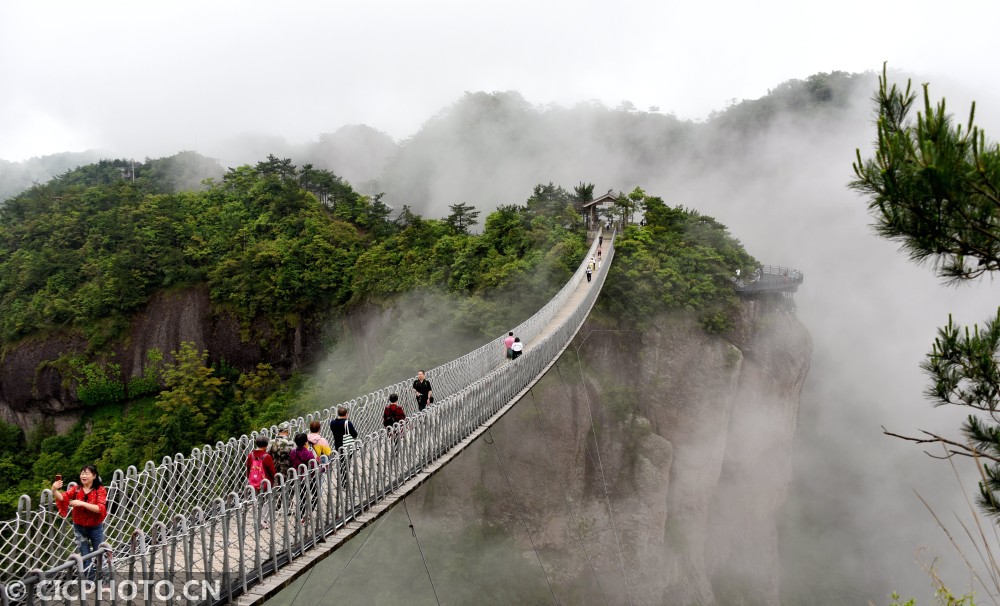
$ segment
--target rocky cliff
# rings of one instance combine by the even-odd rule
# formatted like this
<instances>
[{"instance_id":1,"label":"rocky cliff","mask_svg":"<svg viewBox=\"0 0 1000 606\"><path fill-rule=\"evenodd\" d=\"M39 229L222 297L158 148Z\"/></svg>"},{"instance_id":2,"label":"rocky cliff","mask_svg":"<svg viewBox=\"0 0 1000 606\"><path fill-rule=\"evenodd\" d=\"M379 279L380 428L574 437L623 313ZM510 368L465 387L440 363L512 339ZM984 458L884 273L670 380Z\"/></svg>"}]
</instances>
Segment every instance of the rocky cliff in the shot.
<instances>
[{"instance_id":1,"label":"rocky cliff","mask_svg":"<svg viewBox=\"0 0 1000 606\"><path fill-rule=\"evenodd\" d=\"M536 559L561 603L586 603L639 604L780 604L776 521L791 475L790 460L801 389L810 363L811 339L784 302L746 301L736 329L726 336L708 335L689 318L661 314L642 332L617 330L596 311L559 362L513 410L492 429L492 443L481 441L410 498L446 534L482 525L504 529L532 562Z\"/></svg>"},{"instance_id":2,"label":"rocky cliff","mask_svg":"<svg viewBox=\"0 0 1000 606\"><path fill-rule=\"evenodd\" d=\"M157 294L142 311L131 318L120 339L96 352L111 362L121 364L124 379L142 374L148 350L155 348L167 355L185 341L193 342L198 349L210 349L212 361L223 359L236 368L250 370L263 361L286 374L313 358L319 346L319 330L301 325L277 332L267 321L258 321L246 329L231 314L213 307L206 290L197 288ZM79 335L50 335L43 338L29 338L7 351L0 364L0 418L28 429L44 418L53 418L59 431L66 429L79 418L81 408L67 362L69 356L87 351L89 343Z\"/></svg>"},{"instance_id":3,"label":"rocky cliff","mask_svg":"<svg viewBox=\"0 0 1000 606\"><path fill-rule=\"evenodd\" d=\"M491 432L407 499L417 527L432 546L426 555L441 590L458 592L484 586L472 566L477 561L498 592L516 588L520 593L493 596L486 604L548 600L549 585L561 604L780 604L776 518L786 496L800 393L809 365L811 342L807 332L790 311L788 301L744 301L734 330L725 335L708 335L687 315L663 314L651 319L643 330L623 330L608 311L595 310L561 360ZM263 361L287 371L313 358L320 342L319 332L294 327L281 334L264 325L252 327L253 340L228 314L212 309L206 292L195 290L160 295L131 322L126 338L113 349L126 377L140 374L149 347L167 352L190 340L243 369ZM75 417L73 386L57 361L69 352L82 351L87 345L79 336L27 341L7 354L0 371L0 415L25 426L46 415L71 422ZM359 310L342 321L344 337L365 344L367 334L387 322L385 311ZM385 532L365 546L364 550L394 558L402 540ZM385 579L369 578L376 588L355 581L340 597L391 591ZM417 579L425 570L407 561ZM357 351L363 359L373 352Z\"/></svg>"}]
</instances>

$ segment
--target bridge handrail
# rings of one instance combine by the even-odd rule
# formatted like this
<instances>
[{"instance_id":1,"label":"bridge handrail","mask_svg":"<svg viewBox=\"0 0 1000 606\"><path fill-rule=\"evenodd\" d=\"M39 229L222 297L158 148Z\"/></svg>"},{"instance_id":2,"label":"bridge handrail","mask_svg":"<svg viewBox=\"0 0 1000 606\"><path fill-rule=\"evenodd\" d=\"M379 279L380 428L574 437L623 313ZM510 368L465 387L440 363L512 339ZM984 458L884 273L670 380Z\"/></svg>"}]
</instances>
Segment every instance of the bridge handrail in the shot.
<instances>
[{"instance_id":1,"label":"bridge handrail","mask_svg":"<svg viewBox=\"0 0 1000 606\"><path fill-rule=\"evenodd\" d=\"M149 460L141 471L132 465L127 470L116 470L108 484L109 502L115 504L105 523L106 538L119 562L140 529L173 523L178 511L220 511L220 495L226 495L226 501L237 502L246 487L245 461L257 432L196 449L188 456L165 457L159 465ZM51 491L43 490L38 508L32 509L29 496L22 496L15 519L0 524L0 583L19 578L32 570L55 569L63 565L75 548L70 522L56 514ZM454 410L459 400L464 401L483 388L485 377L492 377L490 384L496 386L497 378L514 369L536 368L542 352L550 350L554 334L527 350L514 364L504 364L504 351L500 337L461 357L429 371L437 402L428 411ZM411 378L344 403L352 409L352 419L368 444L379 444L386 431L382 430L381 413L389 393L397 392L412 418L407 424L428 423L444 412L413 414L416 408L410 386ZM534 339L551 321L584 278L586 266L598 247L596 240L581 265L566 284L546 305L513 330L526 343ZM606 255L586 298L556 330L561 335L585 307L588 312L599 291L614 253L611 239ZM328 420L333 417L336 406L289 421L295 429L305 428L312 419ZM480 421L468 428L469 433L491 414L483 412L475 418ZM276 435L276 426L262 431L269 436ZM323 422L323 433L330 440L328 423ZM296 484L291 474L287 491ZM520 384L520 379L509 383Z\"/></svg>"}]
</instances>

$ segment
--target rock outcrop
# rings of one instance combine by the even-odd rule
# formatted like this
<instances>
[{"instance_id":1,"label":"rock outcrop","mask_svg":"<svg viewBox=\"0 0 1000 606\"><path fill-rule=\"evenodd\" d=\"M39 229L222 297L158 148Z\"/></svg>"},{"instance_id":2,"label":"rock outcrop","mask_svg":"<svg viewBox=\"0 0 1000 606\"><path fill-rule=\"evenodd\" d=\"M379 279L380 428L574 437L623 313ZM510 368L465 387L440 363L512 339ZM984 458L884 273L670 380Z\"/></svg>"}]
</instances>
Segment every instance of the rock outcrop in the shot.
<instances>
[{"instance_id":1,"label":"rock outcrop","mask_svg":"<svg viewBox=\"0 0 1000 606\"><path fill-rule=\"evenodd\" d=\"M479 539L496 531L518 550L518 575L540 563L535 584L541 600L547 599L548 585L563 604L780 604L776 518L791 478L791 450L801 390L809 366L811 343L808 333L789 310L788 301L744 301L735 329L726 335L708 335L690 317L664 314L650 320L646 330L618 330L612 320L596 310L560 361L494 429L407 499L417 516L432 521L441 537L470 536L468 529L490 529L453 548L459 560L500 548ZM141 375L147 349L174 350L186 340L241 369L265 362L286 373L316 358L319 332L293 327L279 334L263 323L245 331L232 316L212 308L207 293L198 289L156 296L146 310L133 318L125 339L113 347L113 361L122 365L124 376ZM66 426L78 416L73 386L60 362L68 353L84 351L88 344L77 335L26 341L7 353L0 371L0 417L27 427L47 416ZM371 341L363 337L389 322L389 310L360 309L341 320L342 336L360 346ZM373 540L367 549L392 554L397 547L391 538ZM357 351L365 366L376 352ZM372 589L358 584L359 596ZM531 584L521 576L509 582ZM462 571L455 583L467 582Z\"/></svg>"},{"instance_id":2,"label":"rock outcrop","mask_svg":"<svg viewBox=\"0 0 1000 606\"><path fill-rule=\"evenodd\" d=\"M269 363L280 373L287 374L313 358L319 345L318 330L301 325L278 331L264 320L254 322L246 331L237 319L227 312L213 308L206 289L195 288L157 294L141 312L133 316L121 339L102 348L101 352L109 361L120 364L125 378L142 375L148 350L155 348L167 355L185 341L193 342L198 349L210 349L212 361L222 360L241 370L251 370L259 363ZM84 338L76 334L28 339L7 351L0 365L0 418L28 429L44 418L54 419L57 431L67 428L78 419L81 408L68 367L68 357L87 351L88 344Z\"/></svg>"},{"instance_id":3,"label":"rock outcrop","mask_svg":"<svg viewBox=\"0 0 1000 606\"><path fill-rule=\"evenodd\" d=\"M784 303L745 301L736 330L725 336L710 336L689 318L665 315L654 319L652 329L641 332L609 330L596 311L581 331L573 346L533 391L492 429L493 444L479 443L411 497L446 530L485 524L503 526L522 548L535 550L557 594L576 603L697 604L780 604L776 519L791 478L791 449L801 391L811 356L811 338Z\"/></svg>"}]
</instances>

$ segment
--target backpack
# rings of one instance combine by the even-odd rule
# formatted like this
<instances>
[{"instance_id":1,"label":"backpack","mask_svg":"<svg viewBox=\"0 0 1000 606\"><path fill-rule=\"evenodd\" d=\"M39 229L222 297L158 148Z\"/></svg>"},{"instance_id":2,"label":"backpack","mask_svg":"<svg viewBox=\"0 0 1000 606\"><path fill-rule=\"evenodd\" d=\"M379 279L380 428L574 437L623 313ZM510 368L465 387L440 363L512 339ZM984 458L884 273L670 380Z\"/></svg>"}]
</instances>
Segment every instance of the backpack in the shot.
<instances>
[{"instance_id":1,"label":"backpack","mask_svg":"<svg viewBox=\"0 0 1000 606\"><path fill-rule=\"evenodd\" d=\"M332 454L332 448L323 442L321 437L318 437L314 442L311 436L319 434L310 434L309 436L308 445L315 455L318 462L322 456L328 456Z\"/></svg>"},{"instance_id":2,"label":"backpack","mask_svg":"<svg viewBox=\"0 0 1000 606\"><path fill-rule=\"evenodd\" d=\"M249 485L256 490L259 490L260 486L266 475L263 463L263 457L259 458L251 454L251 466L248 477Z\"/></svg>"},{"instance_id":3,"label":"backpack","mask_svg":"<svg viewBox=\"0 0 1000 606\"><path fill-rule=\"evenodd\" d=\"M405 414L399 406L394 404L391 404L385 408L383 416L383 423L385 427L388 427L399 421L405 419Z\"/></svg>"}]
</instances>

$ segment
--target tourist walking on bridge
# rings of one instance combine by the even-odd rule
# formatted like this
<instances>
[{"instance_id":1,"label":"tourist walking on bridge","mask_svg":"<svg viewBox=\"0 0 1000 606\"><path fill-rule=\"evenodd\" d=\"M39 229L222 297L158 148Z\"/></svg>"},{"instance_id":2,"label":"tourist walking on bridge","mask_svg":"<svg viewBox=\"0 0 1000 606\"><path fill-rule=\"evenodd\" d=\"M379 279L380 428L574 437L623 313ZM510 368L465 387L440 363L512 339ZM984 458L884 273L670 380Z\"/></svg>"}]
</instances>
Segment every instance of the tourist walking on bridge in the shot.
<instances>
[{"instance_id":1,"label":"tourist walking on bridge","mask_svg":"<svg viewBox=\"0 0 1000 606\"><path fill-rule=\"evenodd\" d=\"M328 457L332 452L329 442L320 434L321 422L313 420L310 424L310 432L307 437L310 445L316 455L318 461L322 461L323 457Z\"/></svg>"},{"instance_id":2,"label":"tourist walking on bridge","mask_svg":"<svg viewBox=\"0 0 1000 606\"><path fill-rule=\"evenodd\" d=\"M246 461L248 485L259 495L263 482L266 479L273 490L277 470L275 466L274 459L268 450L269 441L266 435L260 435L255 440L255 449L251 451ZM268 528L270 515L266 507L262 507L260 511L260 527L264 529ZM272 492L271 498L273 502L277 494Z\"/></svg>"},{"instance_id":3,"label":"tourist walking on bridge","mask_svg":"<svg viewBox=\"0 0 1000 606\"><path fill-rule=\"evenodd\" d=\"M512 347L512 359L516 359L522 354L523 348L523 344L518 336L518 338L515 338L515 341Z\"/></svg>"},{"instance_id":4,"label":"tourist walking on bridge","mask_svg":"<svg viewBox=\"0 0 1000 606\"><path fill-rule=\"evenodd\" d=\"M384 427L388 428L392 427L395 423L402 422L406 417L405 412L398 404L398 395L394 393L388 397L389 404L385 408L383 414L383 423Z\"/></svg>"},{"instance_id":5,"label":"tourist walking on bridge","mask_svg":"<svg viewBox=\"0 0 1000 606\"><path fill-rule=\"evenodd\" d=\"M266 479L273 485L276 472L273 458L267 451L269 441L266 435L259 435L255 440L255 448L248 456L246 463L248 483L255 491L259 493L263 480Z\"/></svg>"},{"instance_id":6,"label":"tourist walking on bridge","mask_svg":"<svg viewBox=\"0 0 1000 606\"><path fill-rule=\"evenodd\" d=\"M504 340L504 344L506 356L507 359L512 359L512 346L515 339L514 334L512 331L508 333L508 336Z\"/></svg>"},{"instance_id":7,"label":"tourist walking on bridge","mask_svg":"<svg viewBox=\"0 0 1000 606\"><path fill-rule=\"evenodd\" d=\"M51 487L60 516L66 517L71 506L74 534L81 556L85 557L98 549L104 541L104 531L103 524L107 514L107 493L100 480L96 467L92 465L85 465L80 472L80 484L71 488L64 493L59 492L63 485L61 475L57 475ZM96 580L96 569L93 559L87 562L85 572L88 580ZM98 561L98 568L102 564Z\"/></svg>"},{"instance_id":8,"label":"tourist walking on bridge","mask_svg":"<svg viewBox=\"0 0 1000 606\"><path fill-rule=\"evenodd\" d=\"M292 467L290 459L290 453L295 447L294 443L289 436L290 428L290 423L286 421L278 424L278 435L272 440L267 452L272 458L276 473L281 475L286 481L288 477L288 470ZM275 492L273 500L276 505L275 511L280 511L282 506L282 501L280 493ZM283 484L281 489L284 489Z\"/></svg>"},{"instance_id":9,"label":"tourist walking on bridge","mask_svg":"<svg viewBox=\"0 0 1000 606\"><path fill-rule=\"evenodd\" d=\"M416 394L416 399L419 411L423 411L429 403L433 403L433 394L430 382L425 379L425 372L420 370L413 384L413 388Z\"/></svg>"},{"instance_id":10,"label":"tourist walking on bridge","mask_svg":"<svg viewBox=\"0 0 1000 606\"><path fill-rule=\"evenodd\" d=\"M587 266L586 271L587 282L590 283L592 279L593 267L593 263L589 263Z\"/></svg>"},{"instance_id":11,"label":"tourist walking on bridge","mask_svg":"<svg viewBox=\"0 0 1000 606\"><path fill-rule=\"evenodd\" d=\"M331 433L334 440L334 448L339 451L343 446L351 446L359 435L354 423L348 420L349 410L346 406L339 406L337 410L337 418L331 420L330 425Z\"/></svg>"},{"instance_id":12,"label":"tourist walking on bridge","mask_svg":"<svg viewBox=\"0 0 1000 606\"><path fill-rule=\"evenodd\" d=\"M290 458L293 467L296 471L299 484L306 482L311 468L309 462L317 459L314 450L307 446L308 438L305 433L300 433L295 436L294 441L296 448L291 451ZM319 494L318 487L318 481L308 482L310 504L311 502L310 510L315 508L318 503ZM300 503L300 511L303 511L302 521L304 522L308 513ZM306 470L302 473L301 466L304 465Z\"/></svg>"},{"instance_id":13,"label":"tourist walking on bridge","mask_svg":"<svg viewBox=\"0 0 1000 606\"><path fill-rule=\"evenodd\" d=\"M398 405L398 395L394 393L388 397L389 404L385 408L383 412L383 424L386 429L388 436L386 443L386 468L390 475L393 473L393 468L399 466L398 457L399 445L402 428L394 428L394 424L403 422L406 417L405 411Z\"/></svg>"},{"instance_id":14,"label":"tourist walking on bridge","mask_svg":"<svg viewBox=\"0 0 1000 606\"><path fill-rule=\"evenodd\" d=\"M294 442L289 438L290 425L287 421L279 424L278 429L278 434L271 443L268 452L272 458L276 472L286 476L289 468L291 467L290 457L290 453L295 447Z\"/></svg>"},{"instance_id":15,"label":"tourist walking on bridge","mask_svg":"<svg viewBox=\"0 0 1000 606\"><path fill-rule=\"evenodd\" d=\"M348 419L349 409L344 406L339 406L337 410L337 417L329 423L334 442L334 448L339 454L339 486L346 491L348 484L348 472L353 454L353 445L358 436L358 432L353 423Z\"/></svg>"}]
</instances>

